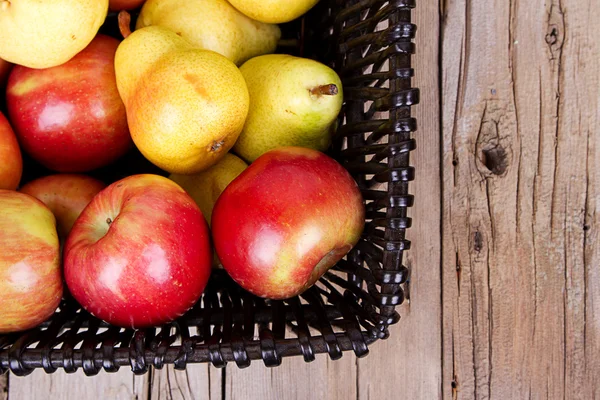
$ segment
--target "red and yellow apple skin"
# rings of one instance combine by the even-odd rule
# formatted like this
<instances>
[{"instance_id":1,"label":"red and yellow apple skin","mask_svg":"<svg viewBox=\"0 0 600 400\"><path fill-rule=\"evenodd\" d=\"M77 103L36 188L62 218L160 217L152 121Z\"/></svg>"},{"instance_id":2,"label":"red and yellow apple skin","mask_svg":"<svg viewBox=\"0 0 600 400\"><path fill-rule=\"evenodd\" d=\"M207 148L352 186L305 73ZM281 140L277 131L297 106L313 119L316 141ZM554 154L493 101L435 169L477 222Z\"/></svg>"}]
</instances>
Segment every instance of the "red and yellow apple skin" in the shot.
<instances>
[{"instance_id":1,"label":"red and yellow apple skin","mask_svg":"<svg viewBox=\"0 0 600 400\"><path fill-rule=\"evenodd\" d=\"M8 76L13 65L10 63L2 59L0 59L0 89L1 89L5 88L8 77Z\"/></svg>"},{"instance_id":2,"label":"red and yellow apple skin","mask_svg":"<svg viewBox=\"0 0 600 400\"><path fill-rule=\"evenodd\" d=\"M16 190L21 179L23 166L21 153L17 139L8 121L0 111L0 189L11 190Z\"/></svg>"},{"instance_id":3,"label":"red and yellow apple skin","mask_svg":"<svg viewBox=\"0 0 600 400\"><path fill-rule=\"evenodd\" d=\"M10 121L24 151L47 168L60 172L86 172L109 164L125 154L133 145L128 129L125 108L117 90L114 63L114 58L119 41L108 36L98 35L85 49L65 64L47 69L33 69L15 65L10 75L6 95Z\"/></svg>"},{"instance_id":4,"label":"red and yellow apple skin","mask_svg":"<svg viewBox=\"0 0 600 400\"><path fill-rule=\"evenodd\" d=\"M286 299L301 293L311 286L358 242L364 226L365 209L361 195L356 183L342 166L324 154L315 150L296 147L283 147L266 153L260 157L228 186L217 201L212 216L212 231L215 248L224 268L237 283L257 296L274 299Z\"/></svg>"},{"instance_id":5,"label":"red and yellow apple skin","mask_svg":"<svg viewBox=\"0 0 600 400\"><path fill-rule=\"evenodd\" d=\"M76 221L64 246L64 272L67 285L75 299L88 311L97 317L117 326L132 328L155 326L171 321L182 315L197 302L207 283L211 270L212 255L207 224L200 210L193 200L180 186L164 177L149 174L131 176L112 184L95 196Z\"/></svg>"},{"instance_id":6,"label":"red and yellow apple skin","mask_svg":"<svg viewBox=\"0 0 600 400\"><path fill-rule=\"evenodd\" d=\"M53 314L60 302L63 292L60 262L59 246L54 217L50 210L40 201L28 195L14 191L0 190L0 334L31 329L45 321Z\"/></svg>"},{"instance_id":7,"label":"red and yellow apple skin","mask_svg":"<svg viewBox=\"0 0 600 400\"><path fill-rule=\"evenodd\" d=\"M131 10L136 9L142 6L145 0L109 0L109 9L112 11Z\"/></svg>"},{"instance_id":8,"label":"red and yellow apple skin","mask_svg":"<svg viewBox=\"0 0 600 400\"><path fill-rule=\"evenodd\" d=\"M75 174L56 174L37 179L26 184L20 188L20 192L25 193L34 197L43 202L52 212L56 218L57 222L57 230L61 241L66 238L79 215L92 199L98 193L106 187L104 183L94 178L85 175Z\"/></svg>"}]
</instances>

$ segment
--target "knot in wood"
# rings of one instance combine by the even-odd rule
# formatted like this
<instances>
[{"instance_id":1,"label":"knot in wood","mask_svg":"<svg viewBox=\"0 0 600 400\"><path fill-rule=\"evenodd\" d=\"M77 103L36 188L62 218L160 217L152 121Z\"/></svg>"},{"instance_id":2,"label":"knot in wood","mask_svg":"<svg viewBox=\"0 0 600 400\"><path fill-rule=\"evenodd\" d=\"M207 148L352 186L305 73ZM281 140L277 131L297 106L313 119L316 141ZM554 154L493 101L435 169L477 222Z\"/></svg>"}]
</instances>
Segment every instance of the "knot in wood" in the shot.
<instances>
[{"instance_id":1,"label":"knot in wood","mask_svg":"<svg viewBox=\"0 0 600 400\"><path fill-rule=\"evenodd\" d=\"M494 104L497 102L489 102L483 111L476 141L476 156L479 162L477 163L479 171L485 176L495 175L500 176L504 175L507 171L510 164L511 154L510 148L511 144L511 138L516 132L516 124L514 120L514 110L502 104Z\"/></svg>"}]
</instances>

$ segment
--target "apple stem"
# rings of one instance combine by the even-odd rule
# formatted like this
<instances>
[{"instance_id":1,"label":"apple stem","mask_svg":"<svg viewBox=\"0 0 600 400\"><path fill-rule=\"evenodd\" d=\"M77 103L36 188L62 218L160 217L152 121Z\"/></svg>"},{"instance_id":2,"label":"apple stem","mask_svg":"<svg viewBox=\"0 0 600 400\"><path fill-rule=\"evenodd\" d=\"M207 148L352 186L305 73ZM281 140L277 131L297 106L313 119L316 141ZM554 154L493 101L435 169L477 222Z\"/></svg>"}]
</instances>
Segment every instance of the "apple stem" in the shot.
<instances>
[{"instance_id":1,"label":"apple stem","mask_svg":"<svg viewBox=\"0 0 600 400\"><path fill-rule=\"evenodd\" d=\"M339 92L338 87L334 84L326 84L328 85L323 85L313 88L309 90L311 94L316 96L329 95L337 95Z\"/></svg>"},{"instance_id":2,"label":"apple stem","mask_svg":"<svg viewBox=\"0 0 600 400\"><path fill-rule=\"evenodd\" d=\"M118 17L119 30L123 37L126 38L132 33L131 30L130 26L131 20L131 16L127 11L123 10L119 12Z\"/></svg>"},{"instance_id":3,"label":"apple stem","mask_svg":"<svg viewBox=\"0 0 600 400\"><path fill-rule=\"evenodd\" d=\"M109 226L113 223L111 222L113 222L111 218L107 218L106 221Z\"/></svg>"},{"instance_id":4,"label":"apple stem","mask_svg":"<svg viewBox=\"0 0 600 400\"><path fill-rule=\"evenodd\" d=\"M0 4L0 11L6 11L11 4L10 1L6 0L2 0Z\"/></svg>"}]
</instances>

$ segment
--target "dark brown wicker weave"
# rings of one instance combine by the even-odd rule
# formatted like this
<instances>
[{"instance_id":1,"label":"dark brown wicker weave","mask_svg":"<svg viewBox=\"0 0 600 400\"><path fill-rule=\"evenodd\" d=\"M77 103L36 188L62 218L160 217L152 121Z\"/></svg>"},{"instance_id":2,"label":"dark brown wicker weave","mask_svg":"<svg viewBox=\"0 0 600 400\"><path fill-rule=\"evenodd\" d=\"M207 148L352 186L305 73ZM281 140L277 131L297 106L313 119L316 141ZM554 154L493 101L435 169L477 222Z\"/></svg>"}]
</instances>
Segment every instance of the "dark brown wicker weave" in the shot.
<instances>
[{"instance_id":1,"label":"dark brown wicker weave","mask_svg":"<svg viewBox=\"0 0 600 400\"><path fill-rule=\"evenodd\" d=\"M402 265L403 253L411 245L405 238L405 231L412 224L406 209L413 204L413 197L408 194L408 182L414 178L414 169L409 166L409 152L415 148L415 140L410 137L416 126L410 107L418 102L419 91L411 87L411 58L415 26L410 22L415 0L324 0L302 20L289 24L283 30L301 36L301 54L326 62L337 70L344 82L346 101L341 117L336 141L330 153L351 172L361 187L367 209L364 233L360 242L347 257L303 295L286 301L270 301L257 298L242 290L222 271L215 271L201 301L181 319L161 328L134 331L109 326L86 313L72 300L65 300L51 320L40 327L23 333L0 336L0 374L10 370L17 375L27 375L37 367L51 373L60 368L72 373L81 367L87 375L97 374L102 368L111 373L128 364L137 374L146 372L151 365L160 368L169 363L183 370L187 363L211 362L218 368L233 360L239 367L247 367L252 360L262 359L266 366L277 366L285 356L302 355L307 362L314 360L317 353L328 353L332 360L339 359L344 351L353 350L358 357L366 356L370 343L388 337L388 326L397 322L400 317L395 309L404 299L403 286L410 272ZM125 161L107 173L111 180L138 171L140 163ZM112 19L104 28L115 26ZM387 21L389 27L379 27Z\"/></svg>"}]
</instances>

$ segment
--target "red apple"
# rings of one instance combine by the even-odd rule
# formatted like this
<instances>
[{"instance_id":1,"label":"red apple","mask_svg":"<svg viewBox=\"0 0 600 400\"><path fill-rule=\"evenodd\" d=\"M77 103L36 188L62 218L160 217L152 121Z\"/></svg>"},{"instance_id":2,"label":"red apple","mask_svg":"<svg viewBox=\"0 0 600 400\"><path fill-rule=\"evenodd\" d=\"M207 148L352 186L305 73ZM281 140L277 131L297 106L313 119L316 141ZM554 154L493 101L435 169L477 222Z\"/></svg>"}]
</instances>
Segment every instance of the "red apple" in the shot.
<instances>
[{"instance_id":1,"label":"red apple","mask_svg":"<svg viewBox=\"0 0 600 400\"><path fill-rule=\"evenodd\" d=\"M117 91L114 64L114 56L119 43L116 39L99 34L85 49L65 64L47 69L33 69L15 65L10 75L6 94L9 117L24 151L48 168L61 172L82 172L92 170L108 164L125 154L132 145L127 123L125 108Z\"/></svg>"},{"instance_id":2,"label":"red apple","mask_svg":"<svg viewBox=\"0 0 600 400\"><path fill-rule=\"evenodd\" d=\"M8 76L12 67L12 64L2 59L0 59L0 89L1 89L5 87Z\"/></svg>"},{"instance_id":3,"label":"red apple","mask_svg":"<svg viewBox=\"0 0 600 400\"><path fill-rule=\"evenodd\" d=\"M217 201L212 216L212 231L216 251L224 267L233 279L244 288L258 296L273 299L286 299L301 293L311 286L358 242L364 225L365 212L362 198L356 183L344 168L328 156L315 150L296 147L283 147L266 153L260 157L228 186Z\"/></svg>"},{"instance_id":4,"label":"red apple","mask_svg":"<svg viewBox=\"0 0 600 400\"><path fill-rule=\"evenodd\" d=\"M0 334L25 330L35 327L49 318L55 311L62 297L62 280L60 268L59 245L55 224L55 219L50 210L38 200L28 195L13 191L0 190Z\"/></svg>"},{"instance_id":5,"label":"red apple","mask_svg":"<svg viewBox=\"0 0 600 400\"><path fill-rule=\"evenodd\" d=\"M198 300L209 278L212 257L207 224L200 210L193 200L180 186L164 177L149 174L131 176L112 184L98 194L84 210L74 225L64 247L64 266L66 283L75 299L89 312L110 323L122 327L139 328L163 324L180 316Z\"/></svg>"},{"instance_id":6,"label":"red apple","mask_svg":"<svg viewBox=\"0 0 600 400\"><path fill-rule=\"evenodd\" d=\"M61 241L66 238L79 215L92 199L98 193L106 187L104 183L89 176L76 174L58 174L44 177L43 177L28 183L21 188L20 192L28 194L42 201L52 212L55 216L57 221L57 230Z\"/></svg>"},{"instance_id":7,"label":"red apple","mask_svg":"<svg viewBox=\"0 0 600 400\"><path fill-rule=\"evenodd\" d=\"M129 10L136 9L141 6L146 1L144 0L110 0L109 3L109 9L113 11Z\"/></svg>"},{"instance_id":8,"label":"red apple","mask_svg":"<svg viewBox=\"0 0 600 400\"><path fill-rule=\"evenodd\" d=\"M22 159L20 149L15 135L5 116L0 112L0 189L14 190L18 187L22 174Z\"/></svg>"}]
</instances>

